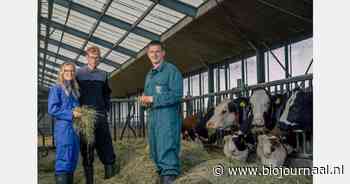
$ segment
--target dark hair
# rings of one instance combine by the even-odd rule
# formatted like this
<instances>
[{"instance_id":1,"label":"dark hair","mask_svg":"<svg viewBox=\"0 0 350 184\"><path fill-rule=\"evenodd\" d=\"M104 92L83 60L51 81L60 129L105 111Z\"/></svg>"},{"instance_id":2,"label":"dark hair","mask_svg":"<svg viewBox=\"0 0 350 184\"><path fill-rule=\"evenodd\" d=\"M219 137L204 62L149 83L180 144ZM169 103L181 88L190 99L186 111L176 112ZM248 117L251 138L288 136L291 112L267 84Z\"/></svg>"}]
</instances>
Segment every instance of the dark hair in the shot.
<instances>
[{"instance_id":1,"label":"dark hair","mask_svg":"<svg viewBox=\"0 0 350 184\"><path fill-rule=\"evenodd\" d=\"M153 40L148 44L147 48L149 48L151 46L155 46L156 45L160 46L162 50L165 50L164 45L163 43L157 40Z\"/></svg>"}]
</instances>

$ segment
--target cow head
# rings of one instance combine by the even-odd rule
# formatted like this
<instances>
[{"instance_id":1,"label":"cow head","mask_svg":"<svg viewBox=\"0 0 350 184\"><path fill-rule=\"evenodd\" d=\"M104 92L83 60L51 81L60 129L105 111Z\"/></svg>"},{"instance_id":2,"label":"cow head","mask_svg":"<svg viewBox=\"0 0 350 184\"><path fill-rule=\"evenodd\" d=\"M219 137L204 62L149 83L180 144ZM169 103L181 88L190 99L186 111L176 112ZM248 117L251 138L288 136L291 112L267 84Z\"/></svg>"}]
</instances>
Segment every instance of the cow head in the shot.
<instances>
[{"instance_id":1,"label":"cow head","mask_svg":"<svg viewBox=\"0 0 350 184\"><path fill-rule=\"evenodd\" d=\"M258 131L259 130L264 128L266 123L268 123L271 111L270 104L271 106L271 101L270 96L266 90L264 89L257 89L253 91L251 96L250 99L250 103L252 111L252 117L253 115L252 124L253 128Z\"/></svg>"},{"instance_id":2,"label":"cow head","mask_svg":"<svg viewBox=\"0 0 350 184\"><path fill-rule=\"evenodd\" d=\"M235 102L229 99L224 99L221 103L216 106L214 112L213 116L207 121L206 126L208 128L216 129L219 128L227 128L232 126L233 125L238 125L238 119L237 121L238 115L238 111L239 109L238 104L234 103Z\"/></svg>"}]
</instances>

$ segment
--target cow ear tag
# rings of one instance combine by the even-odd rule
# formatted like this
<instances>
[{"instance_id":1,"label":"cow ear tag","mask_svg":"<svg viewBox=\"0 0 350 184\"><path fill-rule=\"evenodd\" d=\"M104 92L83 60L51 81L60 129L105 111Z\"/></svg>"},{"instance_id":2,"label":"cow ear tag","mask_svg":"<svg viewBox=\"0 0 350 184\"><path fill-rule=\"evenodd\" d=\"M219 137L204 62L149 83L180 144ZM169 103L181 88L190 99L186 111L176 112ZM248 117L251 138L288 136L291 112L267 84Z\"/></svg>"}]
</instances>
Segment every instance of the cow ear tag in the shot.
<instances>
[{"instance_id":1,"label":"cow ear tag","mask_svg":"<svg viewBox=\"0 0 350 184\"><path fill-rule=\"evenodd\" d=\"M240 107L245 107L246 105L244 101L240 102Z\"/></svg>"}]
</instances>

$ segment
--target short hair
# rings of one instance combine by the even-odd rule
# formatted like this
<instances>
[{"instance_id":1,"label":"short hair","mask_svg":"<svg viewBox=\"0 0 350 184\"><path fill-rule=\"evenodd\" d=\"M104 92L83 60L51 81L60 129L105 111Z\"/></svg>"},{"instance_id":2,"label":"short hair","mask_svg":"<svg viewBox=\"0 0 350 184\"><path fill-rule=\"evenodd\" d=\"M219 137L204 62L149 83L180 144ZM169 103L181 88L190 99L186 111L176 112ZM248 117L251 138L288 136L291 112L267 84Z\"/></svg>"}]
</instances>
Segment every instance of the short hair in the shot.
<instances>
[{"instance_id":1,"label":"short hair","mask_svg":"<svg viewBox=\"0 0 350 184\"><path fill-rule=\"evenodd\" d=\"M164 46L165 47L163 43L160 41L156 40L152 40L148 45L147 48L149 48L151 46L156 46L156 45L161 47L162 50L165 50Z\"/></svg>"},{"instance_id":2,"label":"short hair","mask_svg":"<svg viewBox=\"0 0 350 184\"><path fill-rule=\"evenodd\" d=\"M100 49L96 46L92 46L86 49L86 55L89 53L98 55L99 57L100 55Z\"/></svg>"}]
</instances>

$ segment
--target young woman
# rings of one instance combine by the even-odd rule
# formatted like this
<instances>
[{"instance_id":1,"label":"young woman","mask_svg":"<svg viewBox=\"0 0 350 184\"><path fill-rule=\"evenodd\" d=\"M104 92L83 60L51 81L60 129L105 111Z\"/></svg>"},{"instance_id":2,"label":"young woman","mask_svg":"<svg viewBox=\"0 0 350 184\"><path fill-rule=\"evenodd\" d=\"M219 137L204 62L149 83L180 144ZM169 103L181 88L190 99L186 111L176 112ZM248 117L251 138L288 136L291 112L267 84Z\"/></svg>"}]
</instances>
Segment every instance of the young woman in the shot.
<instances>
[{"instance_id":1,"label":"young woman","mask_svg":"<svg viewBox=\"0 0 350 184\"><path fill-rule=\"evenodd\" d=\"M73 63L63 63L60 68L58 77L57 84L50 89L48 100L48 112L55 120L54 134L56 150L55 175L56 179L56 184L73 184L73 174L75 170L78 161L79 151L79 138L77 134L73 128L73 119L74 117L78 118L82 115L74 111L75 107L79 106L78 98L80 97L79 91L79 87L77 82L75 78L75 72L76 68Z\"/></svg>"}]
</instances>

